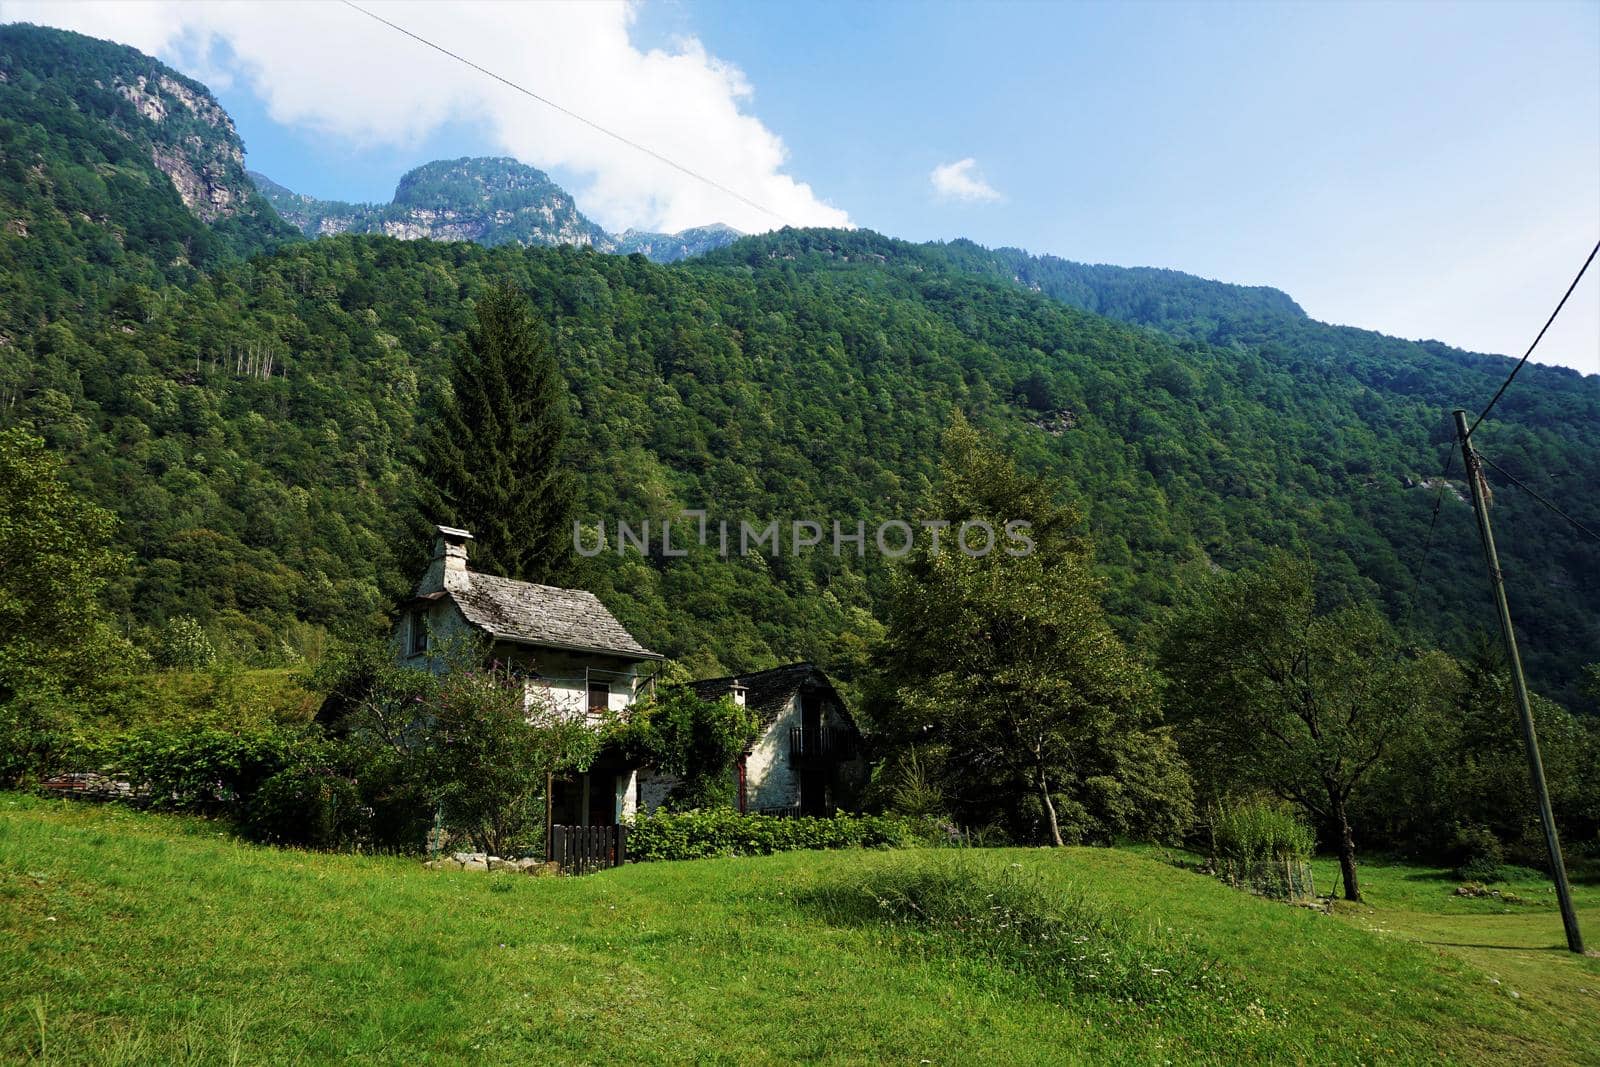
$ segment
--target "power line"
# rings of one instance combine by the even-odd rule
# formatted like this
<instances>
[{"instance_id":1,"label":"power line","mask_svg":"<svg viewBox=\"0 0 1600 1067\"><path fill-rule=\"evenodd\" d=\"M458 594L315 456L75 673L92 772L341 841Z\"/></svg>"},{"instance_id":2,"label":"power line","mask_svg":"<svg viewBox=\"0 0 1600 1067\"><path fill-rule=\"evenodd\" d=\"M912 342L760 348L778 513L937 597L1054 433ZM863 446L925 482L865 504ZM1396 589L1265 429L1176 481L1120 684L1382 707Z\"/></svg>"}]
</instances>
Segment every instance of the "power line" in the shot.
<instances>
[{"instance_id":1,"label":"power line","mask_svg":"<svg viewBox=\"0 0 1600 1067\"><path fill-rule=\"evenodd\" d=\"M1513 369L1494 395L1489 403L1477 417L1466 434L1469 439L1478 426L1489 413L1525 364L1568 300L1577 287L1589 266L1600 252L1600 242L1597 242L1565 293L1524 355Z\"/></svg>"},{"instance_id":2,"label":"power line","mask_svg":"<svg viewBox=\"0 0 1600 1067\"><path fill-rule=\"evenodd\" d=\"M1566 512L1480 452L1476 455L1479 460L1491 467L1533 497L1547 508L1564 518L1574 527L1599 543L1600 537L1578 520Z\"/></svg>"},{"instance_id":3,"label":"power line","mask_svg":"<svg viewBox=\"0 0 1600 1067\"><path fill-rule=\"evenodd\" d=\"M611 130L531 90L397 24L348 0L340 0L348 7L543 104L597 131L693 178L787 225L796 225L783 215L720 183L648 147Z\"/></svg>"}]
</instances>

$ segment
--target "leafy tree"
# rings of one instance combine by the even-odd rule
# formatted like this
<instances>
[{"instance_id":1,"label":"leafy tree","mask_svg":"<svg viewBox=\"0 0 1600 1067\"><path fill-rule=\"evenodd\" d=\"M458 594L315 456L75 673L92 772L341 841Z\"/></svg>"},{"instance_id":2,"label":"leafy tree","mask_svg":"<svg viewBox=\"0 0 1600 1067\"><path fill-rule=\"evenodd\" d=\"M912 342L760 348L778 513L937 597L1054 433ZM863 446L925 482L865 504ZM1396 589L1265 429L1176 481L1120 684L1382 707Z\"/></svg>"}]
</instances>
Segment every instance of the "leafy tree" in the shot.
<instances>
[{"instance_id":1,"label":"leafy tree","mask_svg":"<svg viewBox=\"0 0 1600 1067\"><path fill-rule=\"evenodd\" d=\"M1440 676L1444 697L1420 708L1421 721L1377 768L1370 788L1352 805L1376 844L1440 862L1461 863L1464 843L1482 843L1481 853L1504 851L1513 862L1541 868L1547 865L1546 848L1500 638L1484 633ZM1530 696L1552 808L1564 843L1593 841L1600 830L1600 731L1600 719L1576 716L1535 692Z\"/></svg>"},{"instance_id":2,"label":"leafy tree","mask_svg":"<svg viewBox=\"0 0 1600 1067\"><path fill-rule=\"evenodd\" d=\"M1163 636L1161 660L1171 684L1170 712L1176 717L1186 756L1216 794L1257 784L1295 802L1335 830L1346 899L1360 900L1350 802L1440 689L1438 657L1412 658L1401 648L1392 630L1370 605L1361 604L1321 613L1314 599L1314 569L1309 562L1279 552L1259 566L1209 581L1171 620Z\"/></svg>"},{"instance_id":3,"label":"leafy tree","mask_svg":"<svg viewBox=\"0 0 1600 1067\"><path fill-rule=\"evenodd\" d=\"M413 755L424 764L448 828L466 834L480 850L496 855L509 855L533 841L543 825L545 792L549 776L585 770L598 752L598 734L581 718L566 714L535 688L530 699L522 680L459 667L443 674L427 706L424 739Z\"/></svg>"},{"instance_id":4,"label":"leafy tree","mask_svg":"<svg viewBox=\"0 0 1600 1067\"><path fill-rule=\"evenodd\" d=\"M1171 739L1161 727L1153 679L1112 631L1100 603L1102 584L1091 572L1088 547L1074 532L1078 514L1056 501L1048 483L1025 475L958 416L945 436L938 515L952 523L939 549L925 536L894 578L886 637L877 651L876 723L890 747L937 759L936 786L963 815L997 812L1017 826L1035 801L1052 844L1131 833L1165 837L1181 832L1192 814L1190 784ZM959 550L963 523L987 522L999 534L1014 520L1029 522L1036 550L1027 554L1020 542L1002 542L980 557Z\"/></svg>"},{"instance_id":5,"label":"leafy tree","mask_svg":"<svg viewBox=\"0 0 1600 1067\"><path fill-rule=\"evenodd\" d=\"M439 651L443 668L440 673L399 666L374 643L347 646L318 676L334 688L317 719L356 749L365 751L364 762L379 771L384 802L400 816L420 804L442 815L446 829L466 836L480 850L503 857L534 844L543 826L547 779L587 769L599 752L599 735L583 718L564 713L542 687L529 687L521 676L484 668L487 650L481 642L460 638L445 642Z\"/></svg>"},{"instance_id":6,"label":"leafy tree","mask_svg":"<svg viewBox=\"0 0 1600 1067\"><path fill-rule=\"evenodd\" d=\"M544 583L560 577L570 561L573 482L563 456L567 423L567 398L562 376L541 325L533 321L526 298L510 283L486 293L477 308L477 326L452 371L452 393L428 442L424 502L430 518L470 528L476 537L479 567L508 577Z\"/></svg>"},{"instance_id":7,"label":"leafy tree","mask_svg":"<svg viewBox=\"0 0 1600 1067\"><path fill-rule=\"evenodd\" d=\"M43 441L20 429L0 431L0 706L22 693L56 692L77 697L105 690L131 663L131 647L115 631L99 598L108 580L122 562L111 546L114 523L112 514L79 498L65 485L59 460L46 451Z\"/></svg>"},{"instance_id":8,"label":"leafy tree","mask_svg":"<svg viewBox=\"0 0 1600 1067\"><path fill-rule=\"evenodd\" d=\"M668 797L667 806L675 811L718 806L732 798L734 764L755 740L760 728L755 709L739 706L728 696L707 701L681 682L659 686L657 694L635 705L627 714L606 728L607 741L640 764L681 779Z\"/></svg>"}]
</instances>

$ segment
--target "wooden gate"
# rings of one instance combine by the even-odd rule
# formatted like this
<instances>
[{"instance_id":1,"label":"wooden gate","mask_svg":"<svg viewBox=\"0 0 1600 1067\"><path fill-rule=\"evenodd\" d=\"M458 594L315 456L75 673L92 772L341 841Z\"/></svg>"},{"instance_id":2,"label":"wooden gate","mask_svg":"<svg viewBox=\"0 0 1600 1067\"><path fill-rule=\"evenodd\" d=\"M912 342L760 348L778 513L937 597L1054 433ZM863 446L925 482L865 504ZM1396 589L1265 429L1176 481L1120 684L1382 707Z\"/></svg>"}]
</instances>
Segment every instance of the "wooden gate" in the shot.
<instances>
[{"instance_id":1,"label":"wooden gate","mask_svg":"<svg viewBox=\"0 0 1600 1067\"><path fill-rule=\"evenodd\" d=\"M583 874L620 865L626 862L627 826L590 826L552 825L550 837L550 853L548 859L558 864L564 873Z\"/></svg>"}]
</instances>

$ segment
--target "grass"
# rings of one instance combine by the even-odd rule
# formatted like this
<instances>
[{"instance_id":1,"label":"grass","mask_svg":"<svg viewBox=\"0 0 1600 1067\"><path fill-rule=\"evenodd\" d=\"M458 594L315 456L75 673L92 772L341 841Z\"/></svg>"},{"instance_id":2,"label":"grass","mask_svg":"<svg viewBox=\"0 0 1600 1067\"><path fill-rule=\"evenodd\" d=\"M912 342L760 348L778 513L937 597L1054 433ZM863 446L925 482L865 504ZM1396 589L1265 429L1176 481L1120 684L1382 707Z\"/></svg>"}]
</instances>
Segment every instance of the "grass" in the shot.
<instances>
[{"instance_id":1,"label":"grass","mask_svg":"<svg viewBox=\"0 0 1600 1067\"><path fill-rule=\"evenodd\" d=\"M1508 913L1490 902L1448 897L1450 885L1410 868L1367 868L1372 905L1327 915L1261 900L1133 851L1087 849L813 853L639 865L575 880L425 871L412 859L304 854L245 846L205 822L0 793L0 1059L52 1062L320 1062L349 1056L377 1062L511 1061L1037 1063L1302 1061L1597 1062L1600 965L1547 950L1561 932L1553 907L1525 905ZM1021 949L1046 937L1089 936L1120 966L1203 968L1218 984L1189 992L1096 984ZM969 926L988 894L1027 928L1022 935ZM1583 888L1587 925L1600 939L1600 895ZM858 905L886 898L882 917Z\"/></svg>"}]
</instances>

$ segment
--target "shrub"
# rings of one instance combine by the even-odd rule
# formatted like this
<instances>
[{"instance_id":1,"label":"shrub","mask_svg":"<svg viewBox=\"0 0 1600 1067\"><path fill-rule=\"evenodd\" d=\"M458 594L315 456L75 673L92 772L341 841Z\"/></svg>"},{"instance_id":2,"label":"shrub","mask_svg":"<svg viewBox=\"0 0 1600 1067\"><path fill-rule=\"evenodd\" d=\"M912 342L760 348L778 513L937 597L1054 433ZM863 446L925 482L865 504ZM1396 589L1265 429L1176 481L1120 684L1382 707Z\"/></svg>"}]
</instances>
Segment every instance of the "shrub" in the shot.
<instances>
[{"instance_id":1,"label":"shrub","mask_svg":"<svg viewBox=\"0 0 1600 1067\"><path fill-rule=\"evenodd\" d=\"M1267 801L1254 799L1227 805L1217 805L1211 810L1210 823L1213 857L1253 864L1266 861L1308 861L1314 849L1315 837L1310 828L1288 807Z\"/></svg>"},{"instance_id":2,"label":"shrub","mask_svg":"<svg viewBox=\"0 0 1600 1067\"><path fill-rule=\"evenodd\" d=\"M864 879L827 883L801 893L800 903L837 925L885 925L901 935L903 946L923 958L934 953L986 961L1037 984L1050 999L1069 1004L1084 993L1104 995L1135 1005L1176 1005L1186 1001L1229 1002L1235 998L1216 963L1197 951L1189 940L1170 928L1150 928L1133 921L1132 916L1055 887L1016 864L1002 867L955 858L932 860L925 856L875 866Z\"/></svg>"},{"instance_id":3,"label":"shrub","mask_svg":"<svg viewBox=\"0 0 1600 1067\"><path fill-rule=\"evenodd\" d=\"M197 620L190 616L180 615L169 620L159 633L152 656L157 665L165 668L198 669L211 665L216 660L216 651L206 633Z\"/></svg>"},{"instance_id":4,"label":"shrub","mask_svg":"<svg viewBox=\"0 0 1600 1067\"><path fill-rule=\"evenodd\" d=\"M1458 826L1451 843L1451 857L1455 865L1453 877L1470 882L1491 882L1503 880L1505 858L1503 846L1497 836L1487 828L1472 826Z\"/></svg>"},{"instance_id":5,"label":"shrub","mask_svg":"<svg viewBox=\"0 0 1600 1067\"><path fill-rule=\"evenodd\" d=\"M667 798L667 806L676 812L725 805L734 798L733 769L737 760L756 738L760 726L755 709L736 704L730 696L713 699L700 698L687 684L666 684L606 727L605 740L632 761L680 779ZM674 676L683 674L675 665L669 669Z\"/></svg>"},{"instance_id":6,"label":"shrub","mask_svg":"<svg viewBox=\"0 0 1600 1067\"><path fill-rule=\"evenodd\" d=\"M763 855L779 852L811 849L868 848L901 848L940 841L944 834L930 823L894 815L862 816L841 813L830 818L809 817L789 818L740 813L730 808L709 808L676 813L663 811L637 817L632 824L628 841L629 858L639 861L695 859L718 856Z\"/></svg>"},{"instance_id":7,"label":"shrub","mask_svg":"<svg viewBox=\"0 0 1600 1067\"><path fill-rule=\"evenodd\" d=\"M220 728L146 726L122 733L78 736L62 763L74 770L93 770L130 783L144 796L150 807L241 819L249 801L265 781L292 765L320 758L321 732L313 728L268 726L235 732Z\"/></svg>"},{"instance_id":8,"label":"shrub","mask_svg":"<svg viewBox=\"0 0 1600 1067\"><path fill-rule=\"evenodd\" d=\"M1232 885L1283 900L1309 898L1314 890L1309 862L1316 841L1312 830L1286 805L1257 798L1213 807L1209 819L1212 842L1211 862L1220 878Z\"/></svg>"},{"instance_id":9,"label":"shrub","mask_svg":"<svg viewBox=\"0 0 1600 1067\"><path fill-rule=\"evenodd\" d=\"M371 843L371 809L364 803L357 780L330 763L312 762L291 765L266 779L245 804L241 827L252 838L270 843L299 845L324 849L351 847Z\"/></svg>"},{"instance_id":10,"label":"shrub","mask_svg":"<svg viewBox=\"0 0 1600 1067\"><path fill-rule=\"evenodd\" d=\"M62 749L70 744L72 711L70 702L58 694L37 691L0 703L0 787L11 787L43 777L54 771Z\"/></svg>"}]
</instances>

